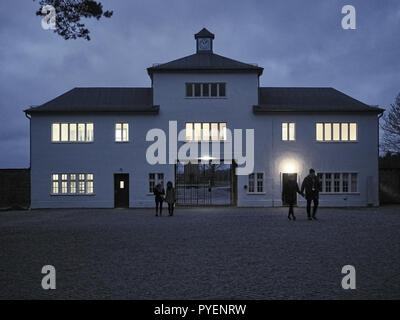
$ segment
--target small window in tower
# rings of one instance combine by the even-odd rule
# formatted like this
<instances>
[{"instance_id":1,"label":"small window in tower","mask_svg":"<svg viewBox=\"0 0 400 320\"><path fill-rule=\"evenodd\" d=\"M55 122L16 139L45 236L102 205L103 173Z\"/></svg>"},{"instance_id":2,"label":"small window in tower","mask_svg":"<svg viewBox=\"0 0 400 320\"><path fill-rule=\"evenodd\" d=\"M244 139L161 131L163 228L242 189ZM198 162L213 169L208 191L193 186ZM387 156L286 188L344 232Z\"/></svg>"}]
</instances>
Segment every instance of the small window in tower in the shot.
<instances>
[{"instance_id":1,"label":"small window in tower","mask_svg":"<svg viewBox=\"0 0 400 320\"><path fill-rule=\"evenodd\" d=\"M192 83L186 83L186 96L188 97L192 97L193 95L193 87Z\"/></svg>"},{"instance_id":2,"label":"small window in tower","mask_svg":"<svg viewBox=\"0 0 400 320\"><path fill-rule=\"evenodd\" d=\"M194 86L195 95L196 97L200 97L201 95L201 84L199 83L195 83Z\"/></svg>"},{"instance_id":3,"label":"small window in tower","mask_svg":"<svg viewBox=\"0 0 400 320\"><path fill-rule=\"evenodd\" d=\"M218 85L217 83L212 83L211 86L211 96L213 97L217 97L217 93Z\"/></svg>"},{"instance_id":4,"label":"small window in tower","mask_svg":"<svg viewBox=\"0 0 400 320\"><path fill-rule=\"evenodd\" d=\"M225 97L226 95L226 87L225 83L220 83L219 86L219 96L221 97Z\"/></svg>"}]
</instances>

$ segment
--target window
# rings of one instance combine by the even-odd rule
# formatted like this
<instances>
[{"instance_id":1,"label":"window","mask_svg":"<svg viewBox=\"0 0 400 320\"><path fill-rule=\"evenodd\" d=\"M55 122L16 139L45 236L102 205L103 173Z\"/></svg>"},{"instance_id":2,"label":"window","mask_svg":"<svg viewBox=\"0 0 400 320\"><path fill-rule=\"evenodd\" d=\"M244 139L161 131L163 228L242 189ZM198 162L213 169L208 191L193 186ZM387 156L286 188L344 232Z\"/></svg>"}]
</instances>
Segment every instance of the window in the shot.
<instances>
[{"instance_id":1,"label":"window","mask_svg":"<svg viewBox=\"0 0 400 320\"><path fill-rule=\"evenodd\" d=\"M253 173L249 175L248 182L248 192L250 193L254 193L254 175L255 177L254 173Z\"/></svg>"},{"instance_id":2,"label":"window","mask_svg":"<svg viewBox=\"0 0 400 320\"><path fill-rule=\"evenodd\" d=\"M53 142L57 142L60 141L60 124L58 123L53 123L52 126L52 140Z\"/></svg>"},{"instance_id":3,"label":"window","mask_svg":"<svg viewBox=\"0 0 400 320\"><path fill-rule=\"evenodd\" d=\"M59 193L59 189L58 187L59 183L58 178L59 180L58 175L59 174L53 174L52 177L52 192L53 194L57 194Z\"/></svg>"},{"instance_id":4,"label":"window","mask_svg":"<svg viewBox=\"0 0 400 320\"><path fill-rule=\"evenodd\" d=\"M343 173L337 172L335 173L320 173L319 175L320 181L322 185L322 192L329 193L356 193L358 190L358 173L349 173L347 172Z\"/></svg>"},{"instance_id":5,"label":"window","mask_svg":"<svg viewBox=\"0 0 400 320\"><path fill-rule=\"evenodd\" d=\"M94 138L94 127L93 123L53 123L51 129L52 127L52 142L93 142Z\"/></svg>"},{"instance_id":6,"label":"window","mask_svg":"<svg viewBox=\"0 0 400 320\"><path fill-rule=\"evenodd\" d=\"M226 123L186 123L186 141L225 141L227 138L227 127Z\"/></svg>"},{"instance_id":7,"label":"window","mask_svg":"<svg viewBox=\"0 0 400 320\"><path fill-rule=\"evenodd\" d=\"M341 141L357 141L357 123L316 123L316 141L332 141L336 142Z\"/></svg>"},{"instance_id":8,"label":"window","mask_svg":"<svg viewBox=\"0 0 400 320\"><path fill-rule=\"evenodd\" d=\"M115 128L115 141L118 142L128 142L129 140L129 124L127 123L116 123Z\"/></svg>"},{"instance_id":9,"label":"window","mask_svg":"<svg viewBox=\"0 0 400 320\"><path fill-rule=\"evenodd\" d=\"M186 97L191 97L202 98L200 97L209 98L226 97L226 83L186 83L185 86Z\"/></svg>"},{"instance_id":10,"label":"window","mask_svg":"<svg viewBox=\"0 0 400 320\"><path fill-rule=\"evenodd\" d=\"M264 183L264 174L262 173L253 173L248 176L248 192L251 193L263 193L264 191L263 185Z\"/></svg>"},{"instance_id":11,"label":"window","mask_svg":"<svg viewBox=\"0 0 400 320\"><path fill-rule=\"evenodd\" d=\"M54 195L75 195L77 194L82 195L84 194L89 195L94 193L94 174L70 174L62 173L60 174L52 174L52 188L51 193Z\"/></svg>"},{"instance_id":12,"label":"window","mask_svg":"<svg viewBox=\"0 0 400 320\"><path fill-rule=\"evenodd\" d=\"M164 174L162 173L149 173L149 193L153 193L154 191L155 186L160 183L163 187L164 183Z\"/></svg>"},{"instance_id":13,"label":"window","mask_svg":"<svg viewBox=\"0 0 400 320\"><path fill-rule=\"evenodd\" d=\"M282 123L282 140L285 141L294 141L295 139L295 123Z\"/></svg>"},{"instance_id":14,"label":"window","mask_svg":"<svg viewBox=\"0 0 400 320\"><path fill-rule=\"evenodd\" d=\"M323 187L323 191L327 192L331 192L332 186L332 174L330 173L326 173L325 176L325 190Z\"/></svg>"},{"instance_id":15,"label":"window","mask_svg":"<svg viewBox=\"0 0 400 320\"><path fill-rule=\"evenodd\" d=\"M263 173L257 173L257 192L263 192Z\"/></svg>"}]
</instances>

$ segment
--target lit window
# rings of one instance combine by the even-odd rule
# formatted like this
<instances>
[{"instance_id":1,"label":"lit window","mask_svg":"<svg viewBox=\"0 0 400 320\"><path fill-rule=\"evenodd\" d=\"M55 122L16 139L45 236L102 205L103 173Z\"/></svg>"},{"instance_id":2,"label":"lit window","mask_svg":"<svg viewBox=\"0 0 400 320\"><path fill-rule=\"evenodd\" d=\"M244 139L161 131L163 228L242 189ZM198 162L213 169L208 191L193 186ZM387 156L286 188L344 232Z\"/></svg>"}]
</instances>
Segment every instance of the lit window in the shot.
<instances>
[{"instance_id":1,"label":"lit window","mask_svg":"<svg viewBox=\"0 0 400 320\"><path fill-rule=\"evenodd\" d=\"M69 126L69 140L72 142L76 142L77 140L77 124L75 123L70 123Z\"/></svg>"},{"instance_id":2,"label":"lit window","mask_svg":"<svg viewBox=\"0 0 400 320\"><path fill-rule=\"evenodd\" d=\"M346 123L342 123L341 126L341 140L343 141L347 141L348 139L348 124Z\"/></svg>"},{"instance_id":3,"label":"lit window","mask_svg":"<svg viewBox=\"0 0 400 320\"><path fill-rule=\"evenodd\" d=\"M76 194L76 174L71 174L70 177L70 193L72 194Z\"/></svg>"},{"instance_id":4,"label":"lit window","mask_svg":"<svg viewBox=\"0 0 400 320\"><path fill-rule=\"evenodd\" d=\"M127 123L116 123L115 128L115 141L118 142L128 142L129 140L129 124Z\"/></svg>"},{"instance_id":5,"label":"lit window","mask_svg":"<svg viewBox=\"0 0 400 320\"><path fill-rule=\"evenodd\" d=\"M120 182L120 189L124 189L124 182L122 179Z\"/></svg>"},{"instance_id":6,"label":"lit window","mask_svg":"<svg viewBox=\"0 0 400 320\"><path fill-rule=\"evenodd\" d=\"M282 140L285 141L294 141L295 139L295 123L282 123Z\"/></svg>"},{"instance_id":7,"label":"lit window","mask_svg":"<svg viewBox=\"0 0 400 320\"><path fill-rule=\"evenodd\" d=\"M321 123L317 123L316 126L316 133L317 141L323 141L323 124Z\"/></svg>"},{"instance_id":8,"label":"lit window","mask_svg":"<svg viewBox=\"0 0 400 320\"><path fill-rule=\"evenodd\" d=\"M52 174L52 194L56 194L67 195L65 194L73 195L77 194L77 190L79 194L93 194L94 186L94 174L69 174L63 173L65 174ZM78 176L78 182L76 181Z\"/></svg>"},{"instance_id":9,"label":"lit window","mask_svg":"<svg viewBox=\"0 0 400 320\"><path fill-rule=\"evenodd\" d=\"M357 123L316 123L316 140L319 141L357 141Z\"/></svg>"},{"instance_id":10,"label":"lit window","mask_svg":"<svg viewBox=\"0 0 400 320\"><path fill-rule=\"evenodd\" d=\"M186 131L185 133L186 137L186 141L211 141L225 141L227 138L227 127L226 123L186 123Z\"/></svg>"},{"instance_id":11,"label":"lit window","mask_svg":"<svg viewBox=\"0 0 400 320\"><path fill-rule=\"evenodd\" d=\"M93 132L94 130L93 123L87 123L86 126L86 141L88 142L92 142L93 140Z\"/></svg>"},{"instance_id":12,"label":"lit window","mask_svg":"<svg viewBox=\"0 0 400 320\"><path fill-rule=\"evenodd\" d=\"M326 141L330 141L331 139L331 124L329 123L325 123L324 126L324 140Z\"/></svg>"},{"instance_id":13,"label":"lit window","mask_svg":"<svg viewBox=\"0 0 400 320\"><path fill-rule=\"evenodd\" d=\"M352 141L356 141L357 139L357 124L355 123L350 123L349 128L350 126L350 140Z\"/></svg>"},{"instance_id":14,"label":"lit window","mask_svg":"<svg viewBox=\"0 0 400 320\"><path fill-rule=\"evenodd\" d=\"M226 123L220 123L220 140L225 141L226 141L227 137L226 128Z\"/></svg>"},{"instance_id":15,"label":"lit window","mask_svg":"<svg viewBox=\"0 0 400 320\"><path fill-rule=\"evenodd\" d=\"M282 139L283 141L287 141L288 139L288 124L286 123L282 123Z\"/></svg>"},{"instance_id":16,"label":"lit window","mask_svg":"<svg viewBox=\"0 0 400 320\"><path fill-rule=\"evenodd\" d=\"M52 141L55 142L59 142L60 140L60 124L58 123L53 123L52 126Z\"/></svg>"},{"instance_id":17,"label":"lit window","mask_svg":"<svg viewBox=\"0 0 400 320\"><path fill-rule=\"evenodd\" d=\"M211 140L214 141L218 141L218 123L211 123Z\"/></svg>"},{"instance_id":18,"label":"lit window","mask_svg":"<svg viewBox=\"0 0 400 320\"><path fill-rule=\"evenodd\" d=\"M85 124L83 123L79 123L78 126L78 141L80 142L84 142L85 140Z\"/></svg>"},{"instance_id":19,"label":"lit window","mask_svg":"<svg viewBox=\"0 0 400 320\"><path fill-rule=\"evenodd\" d=\"M59 183L58 178L59 180L58 176L59 178L58 174L53 174L52 177L52 193L54 194L58 194L59 192Z\"/></svg>"},{"instance_id":20,"label":"lit window","mask_svg":"<svg viewBox=\"0 0 400 320\"><path fill-rule=\"evenodd\" d=\"M186 123L186 127L185 131L186 137L186 141L192 141L193 139L193 124L191 123Z\"/></svg>"},{"instance_id":21,"label":"lit window","mask_svg":"<svg viewBox=\"0 0 400 320\"><path fill-rule=\"evenodd\" d=\"M62 123L61 126L61 141L64 142L68 142L68 131L69 131L68 127L68 123Z\"/></svg>"},{"instance_id":22,"label":"lit window","mask_svg":"<svg viewBox=\"0 0 400 320\"><path fill-rule=\"evenodd\" d=\"M209 141L210 135L210 124L208 123L203 123L202 128L202 141Z\"/></svg>"},{"instance_id":23,"label":"lit window","mask_svg":"<svg viewBox=\"0 0 400 320\"><path fill-rule=\"evenodd\" d=\"M339 141L340 139L340 124L338 123L333 123L333 140L335 141Z\"/></svg>"},{"instance_id":24,"label":"lit window","mask_svg":"<svg viewBox=\"0 0 400 320\"><path fill-rule=\"evenodd\" d=\"M197 141L201 141L201 123L195 123L194 126L194 140Z\"/></svg>"}]
</instances>

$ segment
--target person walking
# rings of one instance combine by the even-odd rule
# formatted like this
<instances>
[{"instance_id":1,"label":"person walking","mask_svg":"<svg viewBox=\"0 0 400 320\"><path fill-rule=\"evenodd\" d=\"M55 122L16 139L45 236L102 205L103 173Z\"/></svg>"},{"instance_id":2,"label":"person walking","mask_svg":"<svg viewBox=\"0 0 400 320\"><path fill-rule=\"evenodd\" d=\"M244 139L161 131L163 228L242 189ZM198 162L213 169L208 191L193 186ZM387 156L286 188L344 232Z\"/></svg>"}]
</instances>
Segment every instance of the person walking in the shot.
<instances>
[{"instance_id":1,"label":"person walking","mask_svg":"<svg viewBox=\"0 0 400 320\"><path fill-rule=\"evenodd\" d=\"M158 212L159 210L159 215L162 216L162 208L165 192L164 188L162 187L161 183L158 183L154 189L153 193L154 193L155 198L156 210L156 216L158 216Z\"/></svg>"},{"instance_id":2,"label":"person walking","mask_svg":"<svg viewBox=\"0 0 400 320\"><path fill-rule=\"evenodd\" d=\"M288 177L288 178L283 186L283 192L285 199L285 201L289 206L288 220L296 220L294 213L293 205L296 204L297 200L297 193L301 194L298 184L296 180L296 177L297 176L293 175Z\"/></svg>"},{"instance_id":3,"label":"person walking","mask_svg":"<svg viewBox=\"0 0 400 320\"><path fill-rule=\"evenodd\" d=\"M301 194L304 194L304 190L305 192L305 197L307 201L307 212L308 220L313 220L311 219L317 220L316 215L317 210L319 202L319 192L321 191L321 187L320 182L318 176L315 174L315 170L311 168L309 171L309 175L304 179L301 188ZM311 205L312 201L314 203L312 215L311 214Z\"/></svg>"},{"instance_id":4,"label":"person walking","mask_svg":"<svg viewBox=\"0 0 400 320\"><path fill-rule=\"evenodd\" d=\"M176 198L175 190L171 181L168 181L167 186L165 199L166 203L167 201L168 207L169 216L173 216L174 206L175 206Z\"/></svg>"}]
</instances>

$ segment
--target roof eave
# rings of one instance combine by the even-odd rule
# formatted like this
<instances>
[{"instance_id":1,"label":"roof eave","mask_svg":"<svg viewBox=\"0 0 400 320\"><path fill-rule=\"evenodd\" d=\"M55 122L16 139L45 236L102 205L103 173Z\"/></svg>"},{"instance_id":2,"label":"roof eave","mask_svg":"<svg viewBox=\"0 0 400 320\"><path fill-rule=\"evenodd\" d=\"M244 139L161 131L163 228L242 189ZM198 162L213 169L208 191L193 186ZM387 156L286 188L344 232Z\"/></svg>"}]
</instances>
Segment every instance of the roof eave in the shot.
<instances>
[{"instance_id":1,"label":"roof eave","mask_svg":"<svg viewBox=\"0 0 400 320\"><path fill-rule=\"evenodd\" d=\"M273 108L267 107L268 108L258 105L254 105L253 108L253 113L257 114L276 113L371 113L382 114L385 110L380 108L372 107L368 107L367 106L365 110L325 110L324 109L314 110L302 108L296 109L285 109L285 106L280 109Z\"/></svg>"}]
</instances>

